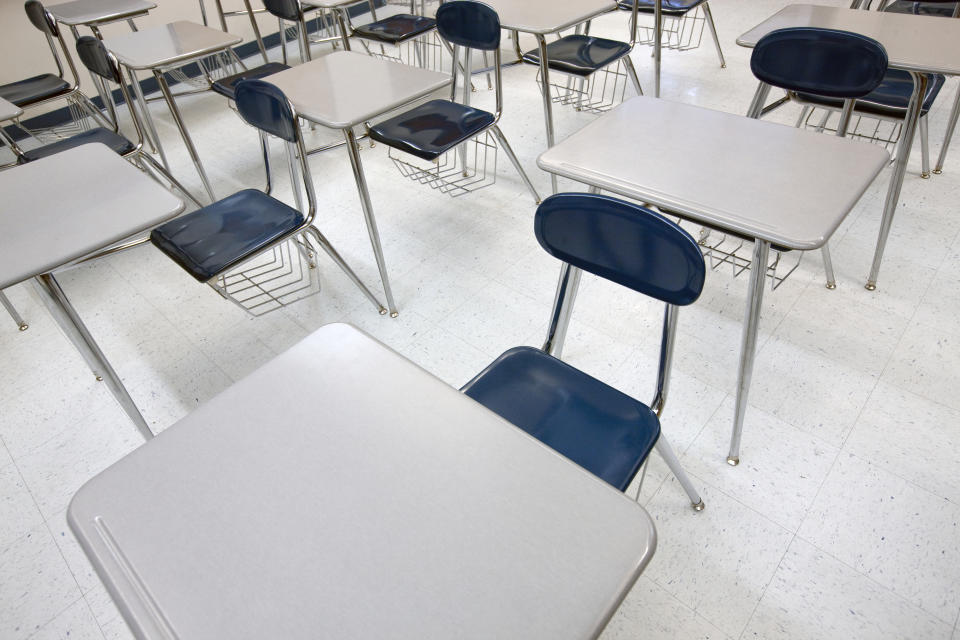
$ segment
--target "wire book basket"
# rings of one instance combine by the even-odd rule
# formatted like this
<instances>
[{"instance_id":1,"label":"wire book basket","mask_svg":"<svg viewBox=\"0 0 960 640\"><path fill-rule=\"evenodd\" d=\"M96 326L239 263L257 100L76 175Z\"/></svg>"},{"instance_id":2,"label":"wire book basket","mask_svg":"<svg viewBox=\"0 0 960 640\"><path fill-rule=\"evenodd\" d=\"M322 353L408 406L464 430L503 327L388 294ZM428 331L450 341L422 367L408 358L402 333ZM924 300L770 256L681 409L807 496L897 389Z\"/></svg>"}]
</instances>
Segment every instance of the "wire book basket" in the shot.
<instances>
[{"instance_id":1,"label":"wire book basket","mask_svg":"<svg viewBox=\"0 0 960 640\"><path fill-rule=\"evenodd\" d=\"M700 6L680 15L662 14L662 25L661 48L682 51L698 48L701 43L706 20ZM648 26L637 23L637 43L651 46L655 44L655 25L651 24ZM653 21L653 14L640 14L649 18Z\"/></svg>"},{"instance_id":2,"label":"wire book basket","mask_svg":"<svg viewBox=\"0 0 960 640\"><path fill-rule=\"evenodd\" d=\"M248 261L236 269L219 277L211 286L226 299L230 300L253 315L259 316L320 292L320 284L316 266L314 250L301 235L281 243Z\"/></svg>"},{"instance_id":3,"label":"wire book basket","mask_svg":"<svg viewBox=\"0 0 960 640\"><path fill-rule=\"evenodd\" d=\"M881 145L888 150L899 141L902 128L902 121L896 121L855 114L851 119L845 137L856 138ZM820 132L836 133L836 125L839 119L839 111L814 107L807 110L805 116L800 123L803 127Z\"/></svg>"},{"instance_id":4,"label":"wire book basket","mask_svg":"<svg viewBox=\"0 0 960 640\"><path fill-rule=\"evenodd\" d=\"M622 58L617 62L595 72L586 78L551 70L550 87L552 102L567 106L573 106L575 110L596 113L606 112L624 100L628 78ZM541 74L538 70L536 81L542 93L543 85Z\"/></svg>"},{"instance_id":5,"label":"wire book basket","mask_svg":"<svg viewBox=\"0 0 960 640\"><path fill-rule=\"evenodd\" d=\"M403 176L454 197L460 196L494 184L496 180L497 160L497 144L491 132L487 132L467 141L445 153L432 162L420 159L390 148L388 155Z\"/></svg>"},{"instance_id":6,"label":"wire book basket","mask_svg":"<svg viewBox=\"0 0 960 640\"><path fill-rule=\"evenodd\" d=\"M450 63L444 61L444 47L436 31L432 30L420 36L395 45L361 41L368 54L377 58L430 70L449 72Z\"/></svg>"},{"instance_id":7,"label":"wire book basket","mask_svg":"<svg viewBox=\"0 0 960 640\"><path fill-rule=\"evenodd\" d=\"M729 268L734 279L753 268L752 260L753 242L749 240L728 234L706 227L701 226L696 234L697 240L709 268L714 271ZM765 274L770 280L771 290L775 290L799 267L804 251L787 251L771 247L769 254L768 263L765 267Z\"/></svg>"}]
</instances>

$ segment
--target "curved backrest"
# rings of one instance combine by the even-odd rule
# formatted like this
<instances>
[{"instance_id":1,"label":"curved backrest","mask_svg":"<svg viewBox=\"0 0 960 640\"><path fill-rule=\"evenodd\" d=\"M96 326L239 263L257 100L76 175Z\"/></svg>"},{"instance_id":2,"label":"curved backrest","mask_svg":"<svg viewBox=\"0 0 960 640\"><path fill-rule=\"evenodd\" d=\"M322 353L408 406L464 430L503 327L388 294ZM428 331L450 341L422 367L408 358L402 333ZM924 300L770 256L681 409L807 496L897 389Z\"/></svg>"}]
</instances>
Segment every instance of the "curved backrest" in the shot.
<instances>
[{"instance_id":1,"label":"curved backrest","mask_svg":"<svg viewBox=\"0 0 960 640\"><path fill-rule=\"evenodd\" d=\"M564 193L547 197L538 208L535 217L535 234L542 247L553 256L576 267L673 305L688 305L698 298L704 285L705 263L699 247L690 235L673 222L641 206L598 194Z\"/></svg>"},{"instance_id":2,"label":"curved backrest","mask_svg":"<svg viewBox=\"0 0 960 640\"><path fill-rule=\"evenodd\" d=\"M76 47L79 58L86 68L92 72L104 78L120 84L121 78L118 64L111 56L101 41L93 36L82 36L77 40Z\"/></svg>"},{"instance_id":3,"label":"curved backrest","mask_svg":"<svg viewBox=\"0 0 960 640\"><path fill-rule=\"evenodd\" d=\"M299 130L295 114L287 98L279 88L262 80L242 80L235 86L235 104L240 114L247 123L261 130L290 142L296 142Z\"/></svg>"},{"instance_id":4,"label":"curved backrest","mask_svg":"<svg viewBox=\"0 0 960 640\"><path fill-rule=\"evenodd\" d=\"M768 84L788 90L811 93L823 96L843 99L863 97L875 89L885 76L888 63L886 51L879 42L858 34L837 30L802 27L775 30L760 39L751 55L751 70L758 79Z\"/></svg>"},{"instance_id":5,"label":"curved backrest","mask_svg":"<svg viewBox=\"0 0 960 640\"><path fill-rule=\"evenodd\" d=\"M23 6L30 22L39 30L51 36L58 36L58 30L56 22L39 0L27 0Z\"/></svg>"},{"instance_id":6,"label":"curved backrest","mask_svg":"<svg viewBox=\"0 0 960 640\"><path fill-rule=\"evenodd\" d=\"M302 16L301 6L299 0L262 0L267 11L276 17L291 21L299 21Z\"/></svg>"},{"instance_id":7,"label":"curved backrest","mask_svg":"<svg viewBox=\"0 0 960 640\"><path fill-rule=\"evenodd\" d=\"M499 18L495 10L486 4L472 0L454 0L443 4L436 10L436 20L438 32L448 42L465 47L482 50L496 50L500 44L501 30Z\"/></svg>"}]
</instances>

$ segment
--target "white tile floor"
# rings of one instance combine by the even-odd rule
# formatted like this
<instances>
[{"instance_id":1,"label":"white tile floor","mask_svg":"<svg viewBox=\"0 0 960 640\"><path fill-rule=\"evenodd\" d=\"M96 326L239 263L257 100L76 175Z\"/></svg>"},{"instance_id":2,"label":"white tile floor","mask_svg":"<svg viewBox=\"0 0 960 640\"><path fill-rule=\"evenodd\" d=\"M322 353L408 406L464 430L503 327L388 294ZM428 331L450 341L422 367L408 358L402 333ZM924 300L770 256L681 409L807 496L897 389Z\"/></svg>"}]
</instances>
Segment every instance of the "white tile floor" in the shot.
<instances>
[{"instance_id":1,"label":"white tile floor","mask_svg":"<svg viewBox=\"0 0 960 640\"><path fill-rule=\"evenodd\" d=\"M819 255L808 255L792 278L766 298L741 467L724 464L746 281L711 271L702 300L682 313L673 387L663 426L708 504L704 513L693 513L662 461L653 458L641 499L656 521L661 540L655 558L608 628L605 638L960 638L959 480L960 442L960 223L953 206L960 188L960 149L940 177L919 179L919 150L914 154L876 293L863 290L889 170L872 187L832 241L840 287L825 291ZM250 318L147 246L62 274L62 282L154 429L160 430L322 324L344 320L358 325L455 386L461 384L509 345L538 342L543 335L558 267L532 237L532 199L504 159L495 186L456 200L401 179L381 147L362 150L401 316L381 318L329 261L321 263L322 294L261 318ZM19 285L7 292L32 325L24 334L0 316L0 638L127 638L130 634L64 523L69 497L83 482L140 444L136 431L51 321L31 286ZM639 297L586 277L564 355L569 361L643 399L652 391L660 310ZM708 36L697 51L664 54L663 97L743 114L754 90L747 51L735 46L735 37L782 6L781 0L712 0L729 68L719 69ZM180 104L219 195L261 183L256 137L216 95L186 98ZM322 206L317 223L370 284L378 282L349 167L342 149L311 158ZM541 193L548 192L549 179L534 164L545 145L539 96L531 66L506 68L504 130ZM155 104L159 128L179 176L199 193L199 184L167 115ZM956 83L950 80L930 117L933 153L937 153ZM557 107L558 136L567 135L595 117ZM600 19L593 32L624 37L625 13ZM652 65L646 48L633 53L644 87L652 88ZM791 124L799 111L791 105L771 117ZM482 106L493 98L483 89L474 98Z\"/></svg>"}]
</instances>

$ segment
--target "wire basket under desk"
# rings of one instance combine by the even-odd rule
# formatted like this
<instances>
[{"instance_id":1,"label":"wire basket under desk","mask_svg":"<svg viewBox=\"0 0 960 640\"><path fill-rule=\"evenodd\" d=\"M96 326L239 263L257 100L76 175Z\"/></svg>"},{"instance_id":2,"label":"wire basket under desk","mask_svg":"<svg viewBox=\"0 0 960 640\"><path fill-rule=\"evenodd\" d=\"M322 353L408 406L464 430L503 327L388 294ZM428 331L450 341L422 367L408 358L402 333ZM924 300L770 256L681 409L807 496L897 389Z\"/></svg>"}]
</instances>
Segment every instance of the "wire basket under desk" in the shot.
<instances>
[{"instance_id":1,"label":"wire basket under desk","mask_svg":"<svg viewBox=\"0 0 960 640\"><path fill-rule=\"evenodd\" d=\"M572 106L575 110L596 113L606 112L623 101L628 80L625 65L622 59L586 77L567 74L550 69L550 89L552 102L567 106ZM542 75L538 68L536 81L541 91L543 91Z\"/></svg>"},{"instance_id":2,"label":"wire basket under desk","mask_svg":"<svg viewBox=\"0 0 960 640\"><path fill-rule=\"evenodd\" d=\"M701 7L699 6L681 15L671 15L664 13L662 17L661 48L682 51L698 48L702 40L706 19ZM650 25L640 24L638 19L637 31L637 44L652 46L655 44L655 27L653 14L644 13L639 15L639 19L649 19Z\"/></svg>"},{"instance_id":3,"label":"wire basket under desk","mask_svg":"<svg viewBox=\"0 0 960 640\"><path fill-rule=\"evenodd\" d=\"M468 140L443 154L434 161L423 160L392 148L389 149L388 155L403 176L454 197L460 196L494 184L496 180L498 148L494 137L491 132L487 131L472 139Z\"/></svg>"}]
</instances>

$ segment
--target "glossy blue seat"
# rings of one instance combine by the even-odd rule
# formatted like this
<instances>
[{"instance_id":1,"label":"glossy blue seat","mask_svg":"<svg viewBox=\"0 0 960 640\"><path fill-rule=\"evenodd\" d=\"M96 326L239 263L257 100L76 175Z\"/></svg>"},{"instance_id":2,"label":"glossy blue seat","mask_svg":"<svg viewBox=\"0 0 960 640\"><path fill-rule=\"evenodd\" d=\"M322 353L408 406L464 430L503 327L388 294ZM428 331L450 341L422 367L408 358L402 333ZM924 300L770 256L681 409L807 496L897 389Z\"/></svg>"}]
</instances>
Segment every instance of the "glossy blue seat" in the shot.
<instances>
[{"instance_id":1,"label":"glossy blue seat","mask_svg":"<svg viewBox=\"0 0 960 640\"><path fill-rule=\"evenodd\" d=\"M370 127L369 134L372 139L426 160L433 160L454 147L486 129L495 122L494 114L447 100L437 99L428 102L408 111Z\"/></svg>"},{"instance_id":2,"label":"glossy blue seat","mask_svg":"<svg viewBox=\"0 0 960 640\"><path fill-rule=\"evenodd\" d=\"M30 150L24 151L20 160L24 162L34 161L84 144L95 143L100 143L105 145L115 152L121 155L126 155L136 150L136 145L125 137L105 128L97 128Z\"/></svg>"},{"instance_id":3,"label":"glossy blue seat","mask_svg":"<svg viewBox=\"0 0 960 640\"><path fill-rule=\"evenodd\" d=\"M663 0L661 8L663 14L668 15L677 16L682 15L694 9L708 0ZM644 13L653 13L655 10L655 2L652 0L639 0L638 11ZM619 0L618 5L621 10L632 10L634 3L630 0Z\"/></svg>"},{"instance_id":4,"label":"glossy blue seat","mask_svg":"<svg viewBox=\"0 0 960 640\"><path fill-rule=\"evenodd\" d=\"M889 69L884 76L877 88L857 100L855 107L857 112L893 119L900 119L904 117L913 88L913 81L908 72L896 69ZM921 108L921 113L926 116L945 82L945 77L941 74L928 74L928 85ZM842 100L828 98L808 93L796 92L799 100L822 106L828 106L837 109L842 108Z\"/></svg>"},{"instance_id":5,"label":"glossy blue seat","mask_svg":"<svg viewBox=\"0 0 960 640\"><path fill-rule=\"evenodd\" d=\"M71 85L62 78L52 74L42 74L22 80L0 85L0 97L20 107L25 107L37 102L63 95L71 90Z\"/></svg>"},{"instance_id":6,"label":"glossy blue seat","mask_svg":"<svg viewBox=\"0 0 960 640\"><path fill-rule=\"evenodd\" d=\"M235 99L235 92L236 84L242 80L257 79L261 79L271 75L290 68L288 65L276 62L270 62L226 77L216 81L211 85L211 89L215 92L231 100Z\"/></svg>"},{"instance_id":7,"label":"glossy blue seat","mask_svg":"<svg viewBox=\"0 0 960 640\"><path fill-rule=\"evenodd\" d=\"M408 14L398 14L353 28L354 35L367 39L392 44L398 44L424 34L436 27L436 20L427 17Z\"/></svg>"},{"instance_id":8,"label":"glossy blue seat","mask_svg":"<svg viewBox=\"0 0 960 640\"><path fill-rule=\"evenodd\" d=\"M547 53L548 65L550 69L581 76L587 76L627 55L631 49L630 44L619 41L578 34L572 34L547 44ZM532 64L540 65L540 50L534 49L524 54L523 60Z\"/></svg>"},{"instance_id":9,"label":"glossy blue seat","mask_svg":"<svg viewBox=\"0 0 960 640\"><path fill-rule=\"evenodd\" d=\"M559 287L545 348L517 347L505 352L461 389L464 393L619 490L626 490L655 446L683 486L697 511L704 505L661 433L660 418L666 398L667 385L678 307L693 303L702 292L706 264L695 240L673 222L643 207L601 195L566 193L548 197L537 209L534 225L537 240L546 251L565 263L560 282L577 282L571 272L581 269L667 303L656 395L650 407L545 352L559 349L558 336L564 333L573 307L565 301L575 293L573 284Z\"/></svg>"},{"instance_id":10,"label":"glossy blue seat","mask_svg":"<svg viewBox=\"0 0 960 640\"><path fill-rule=\"evenodd\" d=\"M205 282L236 267L250 257L269 247L304 224L304 214L256 189L247 189L222 199L208 206L180 217L154 229L150 237L153 243L199 281Z\"/></svg>"},{"instance_id":11,"label":"glossy blue seat","mask_svg":"<svg viewBox=\"0 0 960 640\"><path fill-rule=\"evenodd\" d=\"M534 347L516 347L505 352L462 389L464 393L621 491L625 492L660 436L660 425L656 414L644 404Z\"/></svg>"},{"instance_id":12,"label":"glossy blue seat","mask_svg":"<svg viewBox=\"0 0 960 640\"><path fill-rule=\"evenodd\" d=\"M952 18L954 14L957 2L937 2L905 0L895 0L882 9L884 12Z\"/></svg>"}]
</instances>

